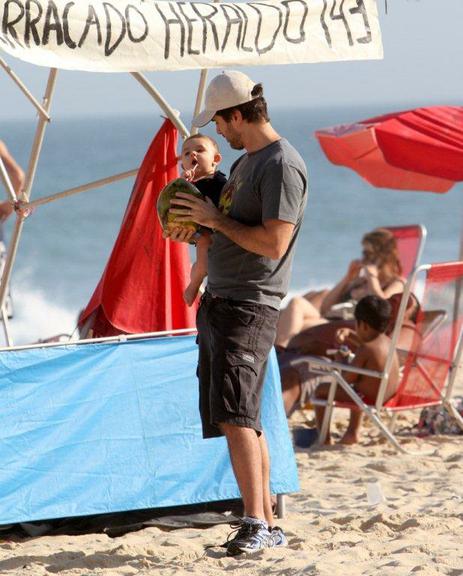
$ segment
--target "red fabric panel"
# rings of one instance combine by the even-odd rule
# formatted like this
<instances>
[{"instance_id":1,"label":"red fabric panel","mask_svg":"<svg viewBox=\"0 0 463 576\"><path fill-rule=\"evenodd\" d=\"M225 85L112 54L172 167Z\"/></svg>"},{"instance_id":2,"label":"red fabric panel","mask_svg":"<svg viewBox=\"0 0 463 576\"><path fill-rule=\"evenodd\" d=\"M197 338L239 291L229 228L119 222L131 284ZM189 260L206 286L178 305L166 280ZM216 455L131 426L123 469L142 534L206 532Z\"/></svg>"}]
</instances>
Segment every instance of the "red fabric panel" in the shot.
<instances>
[{"instance_id":1,"label":"red fabric panel","mask_svg":"<svg viewBox=\"0 0 463 576\"><path fill-rule=\"evenodd\" d=\"M428 273L428 279L436 283L444 283L454 281L460 281L463 276L463 262L455 263L457 262L449 262L447 263L441 263L432 265Z\"/></svg>"},{"instance_id":2,"label":"red fabric panel","mask_svg":"<svg viewBox=\"0 0 463 576\"><path fill-rule=\"evenodd\" d=\"M195 327L195 307L188 308L183 300L183 292L189 280L190 260L187 245L163 239L156 211L156 202L160 191L169 181L178 177L177 160L177 131L170 121L166 120L152 142L140 167L115 245L100 281L89 303L79 319L80 326L95 310L94 336L105 336L117 333L138 333Z\"/></svg>"},{"instance_id":3,"label":"red fabric panel","mask_svg":"<svg viewBox=\"0 0 463 576\"><path fill-rule=\"evenodd\" d=\"M435 177L456 181L463 181L463 107L446 107L442 106L418 109L400 114L375 126L375 130L377 141L387 163L399 168Z\"/></svg>"},{"instance_id":4,"label":"red fabric panel","mask_svg":"<svg viewBox=\"0 0 463 576\"><path fill-rule=\"evenodd\" d=\"M423 191L440 193L447 192L455 183L445 179L433 177L393 166L387 162L376 141L375 129L361 124L356 124L349 126L340 126L328 130L315 132L323 151L328 158L333 164L345 166L353 170L373 186L380 188Z\"/></svg>"}]
</instances>

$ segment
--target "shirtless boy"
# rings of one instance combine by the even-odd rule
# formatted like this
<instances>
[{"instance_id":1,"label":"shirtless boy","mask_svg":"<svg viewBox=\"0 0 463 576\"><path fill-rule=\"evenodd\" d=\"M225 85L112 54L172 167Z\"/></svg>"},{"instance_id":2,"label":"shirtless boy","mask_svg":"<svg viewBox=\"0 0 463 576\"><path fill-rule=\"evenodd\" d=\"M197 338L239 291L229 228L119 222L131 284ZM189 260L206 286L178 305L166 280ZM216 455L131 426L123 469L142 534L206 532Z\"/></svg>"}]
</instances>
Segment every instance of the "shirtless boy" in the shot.
<instances>
[{"instance_id":1,"label":"shirtless boy","mask_svg":"<svg viewBox=\"0 0 463 576\"><path fill-rule=\"evenodd\" d=\"M356 306L354 314L356 321L356 338L359 344L352 362L351 366L378 372L383 372L390 348L391 340L385 333L389 325L391 314L391 306L389 302L375 295L368 295L361 299ZM374 404L380 385L380 379L348 372L344 372L343 377L368 404ZM395 355L389 377L388 385L385 396L385 401L392 397L396 390L399 383L399 361L396 353ZM357 419L355 427L349 426L340 443L351 444L358 442L358 430L360 426L360 418ZM314 397L318 399L327 399L331 383L321 383L315 390ZM338 386L335 393L335 400L342 402L351 402L351 399L345 391ZM315 407L317 426L320 430L323 420L325 408L320 406ZM329 433L326 442L331 443Z\"/></svg>"}]
</instances>

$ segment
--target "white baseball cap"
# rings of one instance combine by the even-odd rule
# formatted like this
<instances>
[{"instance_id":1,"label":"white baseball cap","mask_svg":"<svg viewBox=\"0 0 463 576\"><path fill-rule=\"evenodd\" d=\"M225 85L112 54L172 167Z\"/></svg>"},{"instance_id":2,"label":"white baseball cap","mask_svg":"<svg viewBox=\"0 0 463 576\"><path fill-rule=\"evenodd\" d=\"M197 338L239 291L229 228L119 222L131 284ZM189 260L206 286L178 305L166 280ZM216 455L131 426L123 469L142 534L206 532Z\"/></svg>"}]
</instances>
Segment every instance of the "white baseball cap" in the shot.
<instances>
[{"instance_id":1,"label":"white baseball cap","mask_svg":"<svg viewBox=\"0 0 463 576\"><path fill-rule=\"evenodd\" d=\"M241 72L237 71L228 71L220 74L213 78L209 84L205 96L205 105L204 110L197 115L193 120L193 125L197 127L202 127L212 120L217 111L240 105L250 101L256 97L251 94L255 84L248 76Z\"/></svg>"}]
</instances>

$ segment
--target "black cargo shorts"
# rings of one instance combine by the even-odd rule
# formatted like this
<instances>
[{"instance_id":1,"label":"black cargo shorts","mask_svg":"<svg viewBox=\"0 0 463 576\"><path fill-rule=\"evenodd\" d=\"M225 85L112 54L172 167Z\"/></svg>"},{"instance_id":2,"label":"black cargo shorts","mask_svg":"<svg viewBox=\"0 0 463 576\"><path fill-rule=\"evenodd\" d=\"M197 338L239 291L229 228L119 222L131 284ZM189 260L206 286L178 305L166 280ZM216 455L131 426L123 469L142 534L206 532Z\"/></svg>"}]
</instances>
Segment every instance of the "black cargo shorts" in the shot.
<instances>
[{"instance_id":1,"label":"black cargo shorts","mask_svg":"<svg viewBox=\"0 0 463 576\"><path fill-rule=\"evenodd\" d=\"M268 355L274 343L279 311L269 306L213 296L207 290L202 297L197 316L199 355L197 374L199 379L199 400L204 439L223 435L217 424L226 423L254 429L258 434L262 430L260 416L261 396Z\"/></svg>"}]
</instances>

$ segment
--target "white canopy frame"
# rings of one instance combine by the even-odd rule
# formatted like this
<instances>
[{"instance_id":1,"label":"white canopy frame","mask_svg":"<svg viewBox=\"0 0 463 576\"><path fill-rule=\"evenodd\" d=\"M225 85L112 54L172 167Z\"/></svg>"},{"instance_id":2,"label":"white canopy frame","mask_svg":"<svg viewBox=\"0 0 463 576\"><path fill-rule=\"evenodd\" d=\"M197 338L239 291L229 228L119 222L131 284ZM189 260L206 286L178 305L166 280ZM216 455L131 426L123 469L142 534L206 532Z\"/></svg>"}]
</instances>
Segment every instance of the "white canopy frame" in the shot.
<instances>
[{"instance_id":1,"label":"white canopy frame","mask_svg":"<svg viewBox=\"0 0 463 576\"><path fill-rule=\"evenodd\" d=\"M9 349L14 346L9 328L5 305L9 283L14 265L24 223L31 210L41 205L82 192L98 188L117 181L135 176L138 172L138 168L116 174L29 202L31 195L37 166L41 152L47 126L51 119L51 113L52 101L57 79L58 70L53 68L49 70L48 79L41 105L22 81L5 61L0 58L0 64L5 71L31 103L38 113L38 121L27 170L25 187L19 199L16 195L3 162L0 158L0 175L4 183L10 201L21 208L17 213L14 229L8 247L6 262L0 280L0 306L5 338ZM132 77L142 86L159 106L164 114L169 118L176 127L183 138L189 137L190 132L180 118L179 114L142 73L131 73ZM201 107L203 98L207 71L201 71L201 75L196 100L196 109Z\"/></svg>"},{"instance_id":2,"label":"white canopy frame","mask_svg":"<svg viewBox=\"0 0 463 576\"><path fill-rule=\"evenodd\" d=\"M77 53L75 43L69 43L73 34L77 39L85 9L74 5L76 12L72 18L68 18L71 5L61 2L63 10L63 33L68 43L59 42L58 21L52 27L56 33L50 41L50 23L41 20L42 12L33 20L34 42L30 43L30 7L16 3L10 14L10 3L0 0L0 9L3 5L3 26L0 32L0 46L7 53L33 63L49 68L48 83L41 103L36 98L4 59L0 57L0 65L35 109L39 116L27 171L26 184L20 198L17 198L2 164L0 172L11 201L16 204L17 216L13 233L8 249L6 262L0 281L0 311L4 306L8 287L25 219L33 208L74 194L93 189L135 175L138 169L128 171L91 182L30 202L32 188L47 126L51 119L51 105L59 67L69 69L113 72L126 70L146 90L176 127L184 139L190 134L179 115L140 71L147 70L201 69L195 104L195 114L200 112L209 68L233 65L254 65L320 62L382 58L383 54L380 28L376 0L352 0L352 4L344 8L344 3L337 7L336 0L316 0L309 19L307 0L293 0L290 10L288 2L261 4L267 8L265 21L259 9L245 3L240 7L214 0L223 10L214 9L213 13L218 15L217 23L213 23L192 4L188 6L197 13L195 17L189 15L171 21L156 10L147 11L143 3L126 6L126 19L131 10L138 14L137 24L141 27L136 34L131 28L126 43L120 37L108 52L108 37L102 54L100 44L87 40L88 28L84 30ZM194 21L204 35L201 55L188 44L188 55L184 54L185 26L191 34ZM236 42L230 40L230 25L238 25ZM245 44L246 31L255 33L254 44ZM170 54L169 45L173 44L180 41L180 57L174 49ZM207 34L207 22L213 28L214 43ZM169 24L175 21L180 27L174 33ZM223 37L221 45L216 37L218 29ZM12 346L12 339L8 333L7 342ZM175 1L165 5L173 9ZM231 42L224 55L224 45ZM276 43L277 33L283 35ZM8 324L3 313L4 327ZM113 53L118 46L118 54Z\"/></svg>"}]
</instances>

